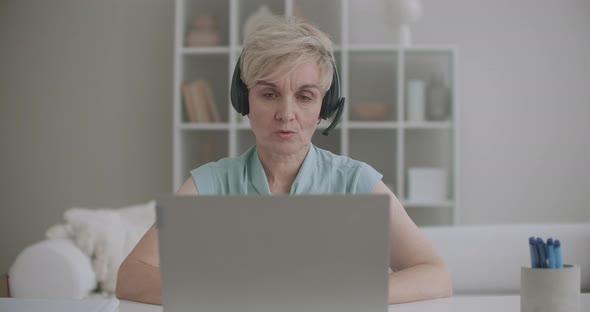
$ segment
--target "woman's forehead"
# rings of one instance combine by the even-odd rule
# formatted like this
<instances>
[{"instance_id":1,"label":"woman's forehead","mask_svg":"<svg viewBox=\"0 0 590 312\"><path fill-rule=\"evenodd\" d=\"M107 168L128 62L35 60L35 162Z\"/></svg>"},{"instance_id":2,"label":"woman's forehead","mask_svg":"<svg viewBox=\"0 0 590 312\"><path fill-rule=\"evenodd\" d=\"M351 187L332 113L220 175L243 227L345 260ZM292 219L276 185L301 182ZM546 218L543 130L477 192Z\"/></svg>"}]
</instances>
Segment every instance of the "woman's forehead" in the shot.
<instances>
[{"instance_id":1,"label":"woman's forehead","mask_svg":"<svg viewBox=\"0 0 590 312\"><path fill-rule=\"evenodd\" d=\"M301 87L314 87L320 88L320 67L315 61L309 61L291 68L281 68L280 63L270 67L267 74L263 75L261 79L257 80L255 85L277 87L287 82L292 86Z\"/></svg>"}]
</instances>

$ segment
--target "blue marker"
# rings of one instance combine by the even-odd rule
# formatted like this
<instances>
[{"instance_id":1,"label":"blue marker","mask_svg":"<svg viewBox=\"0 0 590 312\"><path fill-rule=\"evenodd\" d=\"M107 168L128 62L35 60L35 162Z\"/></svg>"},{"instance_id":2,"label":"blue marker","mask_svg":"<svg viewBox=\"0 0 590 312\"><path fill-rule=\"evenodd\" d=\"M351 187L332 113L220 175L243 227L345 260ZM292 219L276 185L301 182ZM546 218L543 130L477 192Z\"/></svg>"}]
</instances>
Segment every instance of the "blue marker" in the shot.
<instances>
[{"instance_id":1,"label":"blue marker","mask_svg":"<svg viewBox=\"0 0 590 312\"><path fill-rule=\"evenodd\" d=\"M537 250L539 254L539 258L540 260L538 268L546 268L547 266L547 256L545 250L545 244L542 238L538 237L536 240L536 244L535 245Z\"/></svg>"},{"instance_id":2,"label":"blue marker","mask_svg":"<svg viewBox=\"0 0 590 312\"><path fill-rule=\"evenodd\" d=\"M531 236L529 239L529 245L531 264L531 268L537 268L538 264L536 263L538 263L537 259L538 257L535 250L535 238Z\"/></svg>"},{"instance_id":3,"label":"blue marker","mask_svg":"<svg viewBox=\"0 0 590 312\"><path fill-rule=\"evenodd\" d=\"M561 245L559 240L555 240L554 243L554 251L556 259L556 268L560 269L563 268L562 252Z\"/></svg>"},{"instance_id":4,"label":"blue marker","mask_svg":"<svg viewBox=\"0 0 590 312\"><path fill-rule=\"evenodd\" d=\"M554 247L554 243L552 239L553 238L548 238L547 243L549 259L549 268L553 269L557 268L556 264L556 260Z\"/></svg>"}]
</instances>

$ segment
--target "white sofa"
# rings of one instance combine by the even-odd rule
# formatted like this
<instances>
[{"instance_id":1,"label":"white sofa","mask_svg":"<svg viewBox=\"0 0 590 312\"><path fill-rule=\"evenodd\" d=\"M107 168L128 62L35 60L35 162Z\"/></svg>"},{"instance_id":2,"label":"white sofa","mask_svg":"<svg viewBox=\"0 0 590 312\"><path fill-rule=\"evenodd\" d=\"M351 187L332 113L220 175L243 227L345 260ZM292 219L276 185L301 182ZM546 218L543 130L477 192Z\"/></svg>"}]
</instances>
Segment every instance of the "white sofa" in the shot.
<instances>
[{"instance_id":1,"label":"white sofa","mask_svg":"<svg viewBox=\"0 0 590 312\"><path fill-rule=\"evenodd\" d=\"M530 255L527 241L530 236L559 239L562 244L564 263L580 265L581 271L582 292L590 292L590 223L568 224L563 224L517 224L495 225L479 225L444 227L432 227L422 229L425 234L446 261L452 274L454 294L518 294L520 289L520 270L522 266L530 266Z\"/></svg>"},{"instance_id":2,"label":"white sofa","mask_svg":"<svg viewBox=\"0 0 590 312\"><path fill-rule=\"evenodd\" d=\"M561 239L563 246L564 263L580 265L581 269L582 291L590 292L590 223L584 224L522 224L433 227L423 228L423 232L445 259L450 269L453 281L455 295L470 294L497 294L518 293L520 286L520 266L530 266L528 240L530 236ZM10 276L10 287L18 291L12 295L22 297L56 297L63 298L85 296L94 286L95 280L90 263L90 259L84 252L76 251L73 243L68 244L63 242L43 242L29 247L25 252L32 254L26 262L18 263L20 256L13 267L17 267L20 273L15 276ZM68 275L68 283L55 282L63 275ZM34 272L33 276L25 273ZM61 275L55 276L59 270Z\"/></svg>"}]
</instances>

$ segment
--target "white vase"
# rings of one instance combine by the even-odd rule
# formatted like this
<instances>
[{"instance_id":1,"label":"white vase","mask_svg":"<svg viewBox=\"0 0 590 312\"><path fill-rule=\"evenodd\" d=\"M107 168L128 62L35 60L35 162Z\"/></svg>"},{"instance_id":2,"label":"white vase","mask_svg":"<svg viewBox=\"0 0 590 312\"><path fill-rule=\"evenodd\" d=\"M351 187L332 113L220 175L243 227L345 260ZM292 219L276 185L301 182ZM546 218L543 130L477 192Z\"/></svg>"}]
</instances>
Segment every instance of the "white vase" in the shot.
<instances>
[{"instance_id":1,"label":"white vase","mask_svg":"<svg viewBox=\"0 0 590 312\"><path fill-rule=\"evenodd\" d=\"M425 83L421 80L409 80L407 83L407 90L406 94L407 104L407 121L423 121L425 114Z\"/></svg>"},{"instance_id":2,"label":"white vase","mask_svg":"<svg viewBox=\"0 0 590 312\"><path fill-rule=\"evenodd\" d=\"M419 0L386 0L389 6L390 16L390 23L394 28L397 36L396 40L401 45L411 45L412 43L410 24L417 22L422 16L423 11L421 1Z\"/></svg>"}]
</instances>

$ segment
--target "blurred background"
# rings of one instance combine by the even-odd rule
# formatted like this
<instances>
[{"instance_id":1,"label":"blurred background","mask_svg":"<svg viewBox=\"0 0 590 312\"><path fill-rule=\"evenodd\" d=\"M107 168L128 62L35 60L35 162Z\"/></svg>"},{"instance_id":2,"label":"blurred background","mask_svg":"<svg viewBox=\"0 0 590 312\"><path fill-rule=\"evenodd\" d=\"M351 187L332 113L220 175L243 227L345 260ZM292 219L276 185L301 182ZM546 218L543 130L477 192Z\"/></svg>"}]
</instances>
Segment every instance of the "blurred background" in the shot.
<instances>
[{"instance_id":1,"label":"blurred background","mask_svg":"<svg viewBox=\"0 0 590 312\"><path fill-rule=\"evenodd\" d=\"M63 221L63 213L72 207L113 208L148 202L159 193L170 193L189 175L185 167L194 164L184 147L199 148L198 141L212 132L222 148L213 152L212 158L241 153L243 142L253 142L227 104L227 81L241 42L242 24L265 3L275 13L306 14L334 36L349 97L354 98L355 74L372 61L371 56L393 58L392 81L400 91L392 94L396 108L391 124L380 125L375 136L354 133L378 127L355 122L351 112L331 143L322 137L320 143L370 163L373 158L379 170L380 155L355 155L355 142L376 138L386 141L390 137L408 141L413 135L401 136L405 98L400 95L407 85L395 78L405 61L419 62L421 57L402 59L396 46L400 39L387 10L381 10L386 0L350 1L345 11L340 1L279 1L194 1L175 14L174 0L115 0L91 1L69 0L0 0L0 221L0 273L6 272L21 249L44 238L47 228ZM411 47L429 53L442 52L448 69L447 82L452 90L452 122L443 126L453 153L450 168L455 224L483 224L529 222L590 222L590 0L496 0L421 0L419 17L411 21ZM189 125L179 88L186 78L197 79L201 72L212 81L221 123L209 126ZM217 14L221 49L186 48L185 39L195 14ZM408 188L406 169L391 171L391 184L397 190ZM394 148L401 145L392 139L391 164L400 164L395 155L413 156ZM373 83L370 73L365 75L368 89ZM225 85L214 84L218 76ZM382 153L377 148L368 153Z\"/></svg>"}]
</instances>

